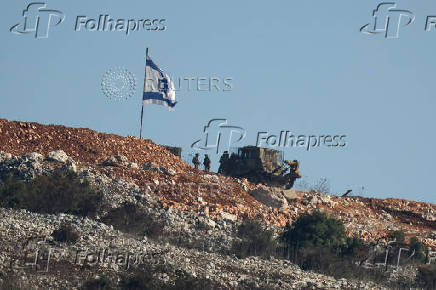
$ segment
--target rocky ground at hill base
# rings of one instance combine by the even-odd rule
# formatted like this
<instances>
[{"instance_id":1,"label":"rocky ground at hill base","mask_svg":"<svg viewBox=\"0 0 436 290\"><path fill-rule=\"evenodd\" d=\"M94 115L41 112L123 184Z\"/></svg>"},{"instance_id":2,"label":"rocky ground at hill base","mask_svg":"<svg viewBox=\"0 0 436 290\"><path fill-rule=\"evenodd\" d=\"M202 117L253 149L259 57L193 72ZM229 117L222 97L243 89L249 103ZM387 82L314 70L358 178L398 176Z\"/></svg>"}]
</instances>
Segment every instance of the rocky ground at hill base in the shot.
<instances>
[{"instance_id":1,"label":"rocky ground at hill base","mask_svg":"<svg viewBox=\"0 0 436 290\"><path fill-rule=\"evenodd\" d=\"M11 122L0 118L0 175L11 172L22 179L28 180L55 170L74 170L82 178L101 188L104 194L103 205L95 220L63 214L54 215L30 213L24 210L0 209L0 276L13 269L14 273L20 273L21 283L41 288L78 288L86 276L91 278L101 272L115 274L127 270L115 263L98 263L94 265L77 265L72 253L88 249L92 252L107 248L120 253L141 253L145 263L153 266L163 280L172 280L180 270L215 282L225 288L268 288L276 289L299 288L352 288L380 289L384 286L354 281L340 280L314 273L302 271L297 266L283 260L254 258L238 259L234 256L224 254L231 247L238 224L245 218L259 218L277 232L287 223L293 221L303 213L319 209L343 221L350 236L355 235L372 242L387 241L387 231L402 229L408 237L416 235L430 248L436 249L436 204L395 199L383 200L370 198L329 196L320 193L278 189L252 184L246 180L241 180L196 170L162 147L149 140L99 133L88 129L74 128L25 122ZM105 215L110 209L119 207L126 201L140 206L163 223L167 238L166 243L154 241L146 237L136 238L113 229L100 221L100 217ZM58 243L52 240L50 234L64 221L71 221L81 238L73 245ZM24 260L23 253L31 253L37 249L54 251L50 265L57 265L46 272L42 272L44 259L38 267L23 266Z\"/></svg>"},{"instance_id":2,"label":"rocky ground at hill base","mask_svg":"<svg viewBox=\"0 0 436 290\"><path fill-rule=\"evenodd\" d=\"M209 279L226 289L240 288L245 289L300 289L305 287L347 289L384 289L374 283L340 280L316 273L303 271L297 266L287 261L274 259L262 259L255 257L239 259L232 255L222 255L230 246L235 236L237 221L230 219L212 219L205 215L197 215L164 206L160 199L148 190L141 189L133 183L110 177L88 168L81 168L62 151L50 152L46 157L37 153L33 153L18 157L8 154L0 153L0 171L17 169L21 178L26 179L58 169L74 170L82 177L103 189L104 195L104 206L100 214L111 207L118 207L127 201L144 207L158 219L164 221L166 235L176 237L179 241L169 240L165 243L153 241L145 236L139 239L116 230L99 221L99 216L96 220L65 214L52 215L32 213L24 210L0 209L0 273L7 273L12 270L14 274L20 277L19 282L24 288L33 287L40 289L52 288L57 289L63 288L74 289L80 287L84 280L90 279L102 273L115 276L120 273L133 270L142 263L152 266L164 282L176 278L177 272L181 270L194 276ZM80 239L72 245L56 242L50 234L64 223L71 224L79 234ZM129 253L129 264L109 259L95 262L96 256L102 256L104 251L125 255ZM38 249L39 262L34 261ZM174 242L182 244L186 246L175 246ZM90 256L92 261L84 260Z\"/></svg>"}]
</instances>

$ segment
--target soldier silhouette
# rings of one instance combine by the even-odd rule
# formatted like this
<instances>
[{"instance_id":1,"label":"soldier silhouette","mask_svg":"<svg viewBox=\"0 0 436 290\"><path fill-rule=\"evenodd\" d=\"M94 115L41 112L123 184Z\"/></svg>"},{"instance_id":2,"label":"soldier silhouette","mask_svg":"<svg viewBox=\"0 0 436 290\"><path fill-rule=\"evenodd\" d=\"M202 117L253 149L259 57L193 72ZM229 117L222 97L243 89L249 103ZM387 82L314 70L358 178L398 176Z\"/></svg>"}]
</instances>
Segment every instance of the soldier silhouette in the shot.
<instances>
[{"instance_id":1,"label":"soldier silhouette","mask_svg":"<svg viewBox=\"0 0 436 290\"><path fill-rule=\"evenodd\" d=\"M294 161L285 161L285 162L289 167L289 171L290 171L287 175L289 179L287 184L285 185L285 189L290 189L293 187L295 180L302 177L302 176L299 171L299 162L296 160L292 160Z\"/></svg>"},{"instance_id":2,"label":"soldier silhouette","mask_svg":"<svg viewBox=\"0 0 436 290\"><path fill-rule=\"evenodd\" d=\"M199 155L200 154L196 153L192 160L193 166L194 164L195 169L198 169L200 163L199 159Z\"/></svg>"},{"instance_id":3,"label":"soldier silhouette","mask_svg":"<svg viewBox=\"0 0 436 290\"><path fill-rule=\"evenodd\" d=\"M204 167L205 171L210 171L210 164L211 162L209 158L208 154L205 154L205 156L203 162Z\"/></svg>"},{"instance_id":4,"label":"soldier silhouette","mask_svg":"<svg viewBox=\"0 0 436 290\"><path fill-rule=\"evenodd\" d=\"M229 158L229 153L228 151L224 151L223 155L221 157L219 163L220 161L220 166L218 170L218 173L226 173L227 171L228 163L230 156Z\"/></svg>"}]
</instances>

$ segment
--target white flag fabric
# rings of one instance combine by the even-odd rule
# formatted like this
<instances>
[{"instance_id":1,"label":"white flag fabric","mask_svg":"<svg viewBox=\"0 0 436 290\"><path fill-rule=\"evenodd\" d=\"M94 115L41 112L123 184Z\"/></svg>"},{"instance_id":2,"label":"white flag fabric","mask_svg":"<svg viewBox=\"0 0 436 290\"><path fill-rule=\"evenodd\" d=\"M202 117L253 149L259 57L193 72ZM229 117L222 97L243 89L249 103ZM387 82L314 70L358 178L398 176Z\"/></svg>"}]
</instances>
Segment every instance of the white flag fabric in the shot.
<instances>
[{"instance_id":1,"label":"white flag fabric","mask_svg":"<svg viewBox=\"0 0 436 290\"><path fill-rule=\"evenodd\" d=\"M146 59L146 70L145 72L146 76L144 86L143 100L143 104L155 104L162 105L168 107L170 111L174 110L174 106L176 105L175 94L175 88L173 83L169 76L162 71L152 60L147 54Z\"/></svg>"}]
</instances>

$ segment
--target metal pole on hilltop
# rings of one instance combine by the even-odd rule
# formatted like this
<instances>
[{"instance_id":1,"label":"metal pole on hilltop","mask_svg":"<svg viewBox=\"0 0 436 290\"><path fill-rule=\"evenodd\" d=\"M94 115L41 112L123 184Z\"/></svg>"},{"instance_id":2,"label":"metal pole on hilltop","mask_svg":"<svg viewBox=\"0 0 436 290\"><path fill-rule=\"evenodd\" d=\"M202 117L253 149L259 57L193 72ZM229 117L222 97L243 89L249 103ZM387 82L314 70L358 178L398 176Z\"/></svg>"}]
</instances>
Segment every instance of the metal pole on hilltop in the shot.
<instances>
[{"instance_id":1,"label":"metal pole on hilltop","mask_svg":"<svg viewBox=\"0 0 436 290\"><path fill-rule=\"evenodd\" d=\"M142 139L142 135L143 121L144 105L143 100L142 102L141 114L140 123L140 137L138 138ZM145 72L144 89L144 93L146 89L146 87L147 76L146 71L148 55L148 48L146 48L146 59Z\"/></svg>"}]
</instances>

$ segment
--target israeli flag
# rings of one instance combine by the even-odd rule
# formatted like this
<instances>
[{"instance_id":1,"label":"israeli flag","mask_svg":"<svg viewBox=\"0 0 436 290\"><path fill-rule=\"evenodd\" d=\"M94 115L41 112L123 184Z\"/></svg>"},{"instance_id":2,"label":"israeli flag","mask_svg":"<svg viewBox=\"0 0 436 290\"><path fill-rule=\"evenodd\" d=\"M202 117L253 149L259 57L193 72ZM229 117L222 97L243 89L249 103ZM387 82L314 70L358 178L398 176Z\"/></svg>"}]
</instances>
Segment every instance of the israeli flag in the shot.
<instances>
[{"instance_id":1,"label":"israeli flag","mask_svg":"<svg viewBox=\"0 0 436 290\"><path fill-rule=\"evenodd\" d=\"M168 107L170 111L173 111L176 104L175 95L175 89L174 84L168 75L163 72L152 60L147 53L146 58L146 62L145 79L143 97L143 104L155 104L162 105Z\"/></svg>"}]
</instances>

